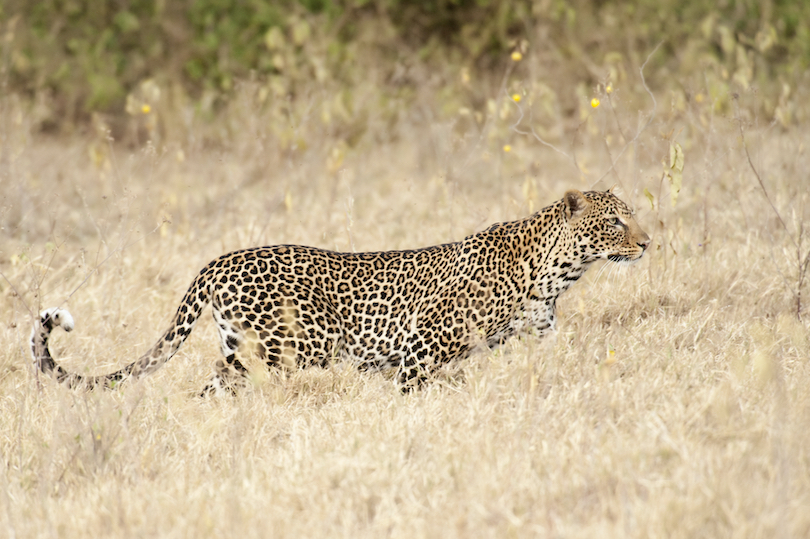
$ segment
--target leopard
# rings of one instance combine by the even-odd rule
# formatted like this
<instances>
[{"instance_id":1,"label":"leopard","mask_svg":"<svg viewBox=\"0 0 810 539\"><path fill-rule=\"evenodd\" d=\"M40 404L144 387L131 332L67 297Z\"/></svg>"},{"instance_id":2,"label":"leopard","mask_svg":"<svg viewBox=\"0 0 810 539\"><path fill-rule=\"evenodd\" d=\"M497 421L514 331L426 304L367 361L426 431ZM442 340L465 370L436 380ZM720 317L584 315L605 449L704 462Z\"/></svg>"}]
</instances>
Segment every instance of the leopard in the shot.
<instances>
[{"instance_id":1,"label":"leopard","mask_svg":"<svg viewBox=\"0 0 810 539\"><path fill-rule=\"evenodd\" d=\"M86 375L65 371L52 356L48 343L53 329L73 330L75 321L67 309L59 307L42 310L34 325L29 344L37 369L69 387L112 387L153 373L174 356L191 333L205 308L211 305L222 355L215 363L213 377L200 394L204 396L237 390L250 380L248 365L265 364L272 369L291 369L315 366L326 367L338 361L349 361L361 370L394 368L394 379L404 388L419 387L442 366L469 356L478 347L496 348L513 336L532 333L541 339L557 330L556 300L598 260L627 265L639 262L650 244L650 238L637 223L634 211L611 191L584 191L566 190L562 199L524 218L490 226L459 241L416 249L373 252L338 252L298 245L277 245L239 250L220 256L203 267L186 292L168 328L142 357L109 375Z\"/></svg>"}]
</instances>

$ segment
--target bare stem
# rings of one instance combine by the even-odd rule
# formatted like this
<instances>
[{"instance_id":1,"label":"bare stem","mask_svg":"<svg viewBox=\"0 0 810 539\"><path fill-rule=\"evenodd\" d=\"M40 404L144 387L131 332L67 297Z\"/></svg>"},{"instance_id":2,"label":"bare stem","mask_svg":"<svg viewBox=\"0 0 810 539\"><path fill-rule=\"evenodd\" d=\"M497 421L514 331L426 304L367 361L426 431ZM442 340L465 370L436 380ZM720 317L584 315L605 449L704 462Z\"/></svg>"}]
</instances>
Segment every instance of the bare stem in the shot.
<instances>
[{"instance_id":1,"label":"bare stem","mask_svg":"<svg viewBox=\"0 0 810 539\"><path fill-rule=\"evenodd\" d=\"M749 152L745 138L742 119L739 113L739 107L738 100L739 96L735 93L734 97L736 117L744 151L749 165L755 176L762 191L764 196L771 207L782 227L788 235L788 237L796 247L796 242L792 237L789 230L777 209L771 199L762 179L753 162Z\"/></svg>"},{"instance_id":2,"label":"bare stem","mask_svg":"<svg viewBox=\"0 0 810 539\"><path fill-rule=\"evenodd\" d=\"M651 51L639 70L643 87L651 98L653 103L652 112L645 125L638 130L633 139L627 142L612 162L609 168L596 183L604 179L610 173L615 170L615 166L619 159L630 145L635 143L641 134L649 127L656 115L657 103L654 95L648 87L644 74L644 69L651 58L657 51L663 43L662 41Z\"/></svg>"},{"instance_id":3,"label":"bare stem","mask_svg":"<svg viewBox=\"0 0 810 539\"><path fill-rule=\"evenodd\" d=\"M505 87L503 90L506 94L509 101L518 109L520 116L511 127L511 130L522 135L532 135L537 141L559 153L567 158L572 160L576 168L581 171L578 166L575 158L545 140L537 134L532 124L532 112L530 108L530 118L529 120L531 132L519 130L517 126L522 122L525 115L522 106L516 101L508 96Z\"/></svg>"},{"instance_id":4,"label":"bare stem","mask_svg":"<svg viewBox=\"0 0 810 539\"><path fill-rule=\"evenodd\" d=\"M164 223L169 222L167 219L163 219L154 229L130 242L115 248L85 276L84 280L71 292L59 306L60 307L72 297L78 290L82 288L93 274L114 255L119 252L123 252L132 245L141 241L158 231Z\"/></svg>"},{"instance_id":5,"label":"bare stem","mask_svg":"<svg viewBox=\"0 0 810 539\"><path fill-rule=\"evenodd\" d=\"M749 166L757 180L763 194L790 241L796 249L797 279L797 287L794 291L787 282L788 287L795 296L796 306L796 316L801 321L802 301L802 290L807 270L810 265L810 250L803 258L802 247L803 227L800 223L798 235L798 241L794 238L778 210L772 200L761 176L754 164L746 143L742 119L739 110L739 95L734 94L733 98L735 105L735 114L741 138L742 144Z\"/></svg>"}]
</instances>

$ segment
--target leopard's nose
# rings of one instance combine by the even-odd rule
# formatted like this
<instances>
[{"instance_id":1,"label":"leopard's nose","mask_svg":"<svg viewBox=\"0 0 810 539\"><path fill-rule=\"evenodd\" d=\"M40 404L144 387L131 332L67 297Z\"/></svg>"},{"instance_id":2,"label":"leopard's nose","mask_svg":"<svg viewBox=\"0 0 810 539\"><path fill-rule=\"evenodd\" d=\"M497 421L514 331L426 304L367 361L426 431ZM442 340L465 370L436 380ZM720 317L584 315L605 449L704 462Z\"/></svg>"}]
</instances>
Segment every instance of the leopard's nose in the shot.
<instances>
[{"instance_id":1,"label":"leopard's nose","mask_svg":"<svg viewBox=\"0 0 810 539\"><path fill-rule=\"evenodd\" d=\"M649 246L651 241L650 238L646 233L642 232L642 234L638 240L637 243L642 249L646 250Z\"/></svg>"}]
</instances>

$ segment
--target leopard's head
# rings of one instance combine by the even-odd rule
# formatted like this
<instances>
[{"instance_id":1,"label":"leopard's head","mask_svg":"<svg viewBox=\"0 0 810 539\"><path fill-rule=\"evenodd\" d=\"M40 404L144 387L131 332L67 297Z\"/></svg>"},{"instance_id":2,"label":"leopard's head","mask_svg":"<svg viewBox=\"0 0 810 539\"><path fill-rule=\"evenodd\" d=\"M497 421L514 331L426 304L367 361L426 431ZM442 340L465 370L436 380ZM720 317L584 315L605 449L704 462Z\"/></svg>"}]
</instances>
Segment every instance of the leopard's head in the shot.
<instances>
[{"instance_id":1,"label":"leopard's head","mask_svg":"<svg viewBox=\"0 0 810 539\"><path fill-rule=\"evenodd\" d=\"M591 262L601 258L621 263L634 263L642 257L650 242L650 238L640 227L636 221L630 208L610 191L601 192L591 191L583 193L576 190L571 190L565 193L563 201L563 214L573 236L576 250L584 262Z\"/></svg>"}]
</instances>

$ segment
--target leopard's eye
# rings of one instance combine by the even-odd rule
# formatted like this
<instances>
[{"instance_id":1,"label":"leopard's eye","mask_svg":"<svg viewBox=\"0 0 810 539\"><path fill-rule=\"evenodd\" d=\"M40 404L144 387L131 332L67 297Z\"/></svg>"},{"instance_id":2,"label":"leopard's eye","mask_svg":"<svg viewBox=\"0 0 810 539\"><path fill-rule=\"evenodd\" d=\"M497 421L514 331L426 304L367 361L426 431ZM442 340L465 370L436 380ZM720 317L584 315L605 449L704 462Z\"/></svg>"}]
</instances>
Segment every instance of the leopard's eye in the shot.
<instances>
[{"instance_id":1,"label":"leopard's eye","mask_svg":"<svg viewBox=\"0 0 810 539\"><path fill-rule=\"evenodd\" d=\"M608 222L613 226L623 226L623 223L617 216L607 217Z\"/></svg>"}]
</instances>

